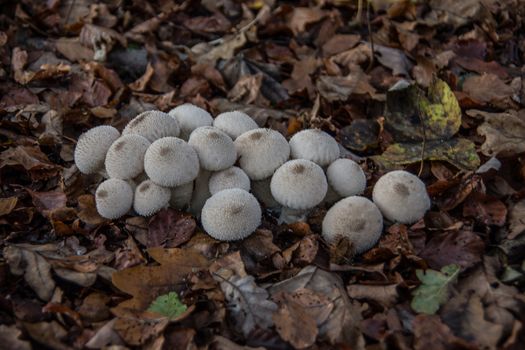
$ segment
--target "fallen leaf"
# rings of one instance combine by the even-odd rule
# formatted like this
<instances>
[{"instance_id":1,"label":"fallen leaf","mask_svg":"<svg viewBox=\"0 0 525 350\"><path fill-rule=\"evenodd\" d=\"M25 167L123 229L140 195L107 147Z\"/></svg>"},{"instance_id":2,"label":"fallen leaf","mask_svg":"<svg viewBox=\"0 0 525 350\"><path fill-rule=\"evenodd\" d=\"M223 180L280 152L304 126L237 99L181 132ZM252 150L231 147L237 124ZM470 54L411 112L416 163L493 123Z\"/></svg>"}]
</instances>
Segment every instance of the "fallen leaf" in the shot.
<instances>
[{"instance_id":1,"label":"fallen leaf","mask_svg":"<svg viewBox=\"0 0 525 350\"><path fill-rule=\"evenodd\" d=\"M375 120L367 119L355 119L347 126L340 129L340 138L342 146L355 151L364 151L372 149L378 145L379 141L380 126Z\"/></svg>"},{"instance_id":2,"label":"fallen leaf","mask_svg":"<svg viewBox=\"0 0 525 350\"><path fill-rule=\"evenodd\" d=\"M41 151L39 147L31 146L18 146L13 148L9 148L0 154L0 168L7 166L21 166L28 171L33 180L46 179L56 175L60 168L60 167L52 163L45 154Z\"/></svg>"},{"instance_id":3,"label":"fallen leaf","mask_svg":"<svg viewBox=\"0 0 525 350\"><path fill-rule=\"evenodd\" d=\"M407 77L410 76L409 72L411 71L413 65L406 56L404 52L398 49L388 47L380 45L374 44L374 50L375 56L380 63L384 66L392 70L392 74L395 76L400 75Z\"/></svg>"},{"instance_id":4,"label":"fallen leaf","mask_svg":"<svg viewBox=\"0 0 525 350\"><path fill-rule=\"evenodd\" d=\"M51 265L38 253L11 245L3 249L3 254L10 267L11 272L16 275L24 275L25 280L37 295L41 299L46 301L50 300L55 289L55 283L51 274Z\"/></svg>"},{"instance_id":5,"label":"fallen leaf","mask_svg":"<svg viewBox=\"0 0 525 350\"><path fill-rule=\"evenodd\" d=\"M278 311L273 314L273 320L277 331L282 339L290 343L294 348L299 349L310 347L315 343L318 332L317 323L310 315L308 310L303 307L304 306L287 299L279 306Z\"/></svg>"},{"instance_id":6,"label":"fallen leaf","mask_svg":"<svg viewBox=\"0 0 525 350\"><path fill-rule=\"evenodd\" d=\"M17 197L9 197L5 198L0 198L0 216L7 215L11 213L16 206L18 199Z\"/></svg>"},{"instance_id":7,"label":"fallen leaf","mask_svg":"<svg viewBox=\"0 0 525 350\"><path fill-rule=\"evenodd\" d=\"M95 333L89 340L85 345L87 348L94 349L99 349L109 345L115 346L124 345L124 343L122 339L115 330L114 326L118 318L114 318L108 322L98 329L97 329Z\"/></svg>"},{"instance_id":8,"label":"fallen leaf","mask_svg":"<svg viewBox=\"0 0 525 350\"><path fill-rule=\"evenodd\" d=\"M486 225L504 226L506 222L507 209L504 203L495 197L479 192L475 192L470 195L465 202L463 208L463 215L466 217L472 217L476 219L476 221L480 222Z\"/></svg>"},{"instance_id":9,"label":"fallen leaf","mask_svg":"<svg viewBox=\"0 0 525 350\"><path fill-rule=\"evenodd\" d=\"M414 335L414 350L426 350L430 349L443 350L454 349L475 350L478 348L473 344L469 343L463 339L456 337L447 325L443 323L438 315L428 315L420 314L415 317L412 323Z\"/></svg>"},{"instance_id":10,"label":"fallen leaf","mask_svg":"<svg viewBox=\"0 0 525 350\"><path fill-rule=\"evenodd\" d=\"M93 225L98 225L106 221L106 219L102 218L98 212L96 208L95 197L90 194L84 194L77 198L78 202L79 210L77 215L79 219L88 224Z\"/></svg>"},{"instance_id":11,"label":"fallen leaf","mask_svg":"<svg viewBox=\"0 0 525 350\"><path fill-rule=\"evenodd\" d=\"M511 99L514 93L512 87L504 83L497 75L488 73L490 74L486 74L471 76L466 78L463 84L463 91L476 100L494 105L503 108L507 108L511 103Z\"/></svg>"},{"instance_id":12,"label":"fallen leaf","mask_svg":"<svg viewBox=\"0 0 525 350\"><path fill-rule=\"evenodd\" d=\"M139 346L146 344L151 339L157 338L165 329L169 323L168 318L152 319L129 317L122 318L118 317L115 322L113 328L115 331L128 345Z\"/></svg>"},{"instance_id":13,"label":"fallen leaf","mask_svg":"<svg viewBox=\"0 0 525 350\"><path fill-rule=\"evenodd\" d=\"M31 195L33 203L39 212L47 216L53 211L60 208L65 208L67 201L67 196L62 192L55 191L49 192L36 192L29 190L26 191Z\"/></svg>"},{"instance_id":14,"label":"fallen leaf","mask_svg":"<svg viewBox=\"0 0 525 350\"><path fill-rule=\"evenodd\" d=\"M110 297L104 294L97 292L93 292L86 296L78 309L78 312L84 321L95 322L100 322L106 320L110 318L110 314L108 305L110 301Z\"/></svg>"},{"instance_id":15,"label":"fallen leaf","mask_svg":"<svg viewBox=\"0 0 525 350\"><path fill-rule=\"evenodd\" d=\"M513 239L525 231L525 199L512 205L509 214L509 233L507 237L509 239Z\"/></svg>"},{"instance_id":16,"label":"fallen leaf","mask_svg":"<svg viewBox=\"0 0 525 350\"><path fill-rule=\"evenodd\" d=\"M26 323L23 325L25 329L31 338L38 343L44 346L52 349L61 350L70 350L71 348L63 342L68 332L56 321L52 321L50 322Z\"/></svg>"},{"instance_id":17,"label":"fallen leaf","mask_svg":"<svg viewBox=\"0 0 525 350\"><path fill-rule=\"evenodd\" d=\"M375 95L375 90L369 83L367 78L362 71L357 71L344 77L322 75L317 79L316 86L321 96L330 102L339 101L345 101L349 98L351 94L368 94L372 96Z\"/></svg>"},{"instance_id":18,"label":"fallen leaf","mask_svg":"<svg viewBox=\"0 0 525 350\"><path fill-rule=\"evenodd\" d=\"M416 270L416 274L418 278L422 283L418 288L414 290L411 306L416 312L428 314L433 314L437 312L440 306L448 300L450 284L455 282L460 271L460 266L452 264L444 267L440 271L430 270Z\"/></svg>"},{"instance_id":19,"label":"fallen leaf","mask_svg":"<svg viewBox=\"0 0 525 350\"><path fill-rule=\"evenodd\" d=\"M0 325L0 339L2 339L2 345L5 349L16 350L31 350L32 348L30 342L25 340L21 340L20 337L23 333L14 325L10 326L4 325Z\"/></svg>"},{"instance_id":20,"label":"fallen leaf","mask_svg":"<svg viewBox=\"0 0 525 350\"><path fill-rule=\"evenodd\" d=\"M289 27L295 35L305 31L307 25L313 23L317 22L324 18L328 14L320 8L316 7L294 7L287 21Z\"/></svg>"},{"instance_id":21,"label":"fallen leaf","mask_svg":"<svg viewBox=\"0 0 525 350\"><path fill-rule=\"evenodd\" d=\"M151 312L157 313L170 319L174 319L181 315L188 309L186 305L180 301L178 294L175 292L170 292L170 293L163 295L158 296L151 304L147 310Z\"/></svg>"},{"instance_id":22,"label":"fallen leaf","mask_svg":"<svg viewBox=\"0 0 525 350\"><path fill-rule=\"evenodd\" d=\"M160 247L172 248L177 247L188 241L194 233L196 226L196 222L191 216L174 209L169 208L163 210L158 213L150 220L149 225L146 245L148 248L162 246Z\"/></svg>"},{"instance_id":23,"label":"fallen leaf","mask_svg":"<svg viewBox=\"0 0 525 350\"><path fill-rule=\"evenodd\" d=\"M397 301L399 297L399 294L397 288L398 284L378 285L355 284L351 284L347 286L347 290L349 297L353 299L363 300L372 300L388 308L392 307Z\"/></svg>"},{"instance_id":24,"label":"fallen leaf","mask_svg":"<svg viewBox=\"0 0 525 350\"><path fill-rule=\"evenodd\" d=\"M243 346L239 345L228 339L222 336L216 335L213 339L210 345L214 348L212 349L221 350L262 350L266 349L262 347L253 348L255 347Z\"/></svg>"},{"instance_id":25,"label":"fallen leaf","mask_svg":"<svg viewBox=\"0 0 525 350\"><path fill-rule=\"evenodd\" d=\"M493 113L476 110L468 110L467 115L475 117L484 117L484 122L478 128L478 133L486 138L481 147L481 152L486 155L491 156L510 156L525 152L525 122L523 118L525 114L525 109L518 112L511 110L501 113Z\"/></svg>"},{"instance_id":26,"label":"fallen leaf","mask_svg":"<svg viewBox=\"0 0 525 350\"><path fill-rule=\"evenodd\" d=\"M328 41L324 43L322 47L323 55L326 57L332 56L339 53L343 52L352 48L358 44L361 38L360 35L354 34L337 34L332 36Z\"/></svg>"}]
</instances>

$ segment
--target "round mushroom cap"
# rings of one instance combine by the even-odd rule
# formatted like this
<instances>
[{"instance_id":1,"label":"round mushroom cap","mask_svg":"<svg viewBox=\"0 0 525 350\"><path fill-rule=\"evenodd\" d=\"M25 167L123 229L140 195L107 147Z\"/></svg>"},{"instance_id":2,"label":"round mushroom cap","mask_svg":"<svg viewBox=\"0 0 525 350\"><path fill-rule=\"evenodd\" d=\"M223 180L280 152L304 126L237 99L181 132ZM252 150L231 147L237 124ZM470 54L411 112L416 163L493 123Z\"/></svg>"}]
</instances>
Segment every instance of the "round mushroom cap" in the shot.
<instances>
[{"instance_id":1,"label":"round mushroom cap","mask_svg":"<svg viewBox=\"0 0 525 350\"><path fill-rule=\"evenodd\" d=\"M139 185L136 189L133 204L133 208L139 215L146 216L152 215L164 208L168 206L171 195L170 189L158 185L150 180L146 180Z\"/></svg>"},{"instance_id":2,"label":"round mushroom cap","mask_svg":"<svg viewBox=\"0 0 525 350\"><path fill-rule=\"evenodd\" d=\"M271 177L265 179L257 181L251 181L251 191L257 199L261 202L268 208L276 208L281 206L275 199L272 195L270 186L271 182Z\"/></svg>"},{"instance_id":3,"label":"round mushroom cap","mask_svg":"<svg viewBox=\"0 0 525 350\"><path fill-rule=\"evenodd\" d=\"M123 135L112 144L106 155L105 164L106 170L110 178L116 178L125 180L134 178L141 174L144 169L144 156L147 149L150 145L150 142L145 138L139 135L131 134L127 135Z\"/></svg>"},{"instance_id":4,"label":"round mushroom cap","mask_svg":"<svg viewBox=\"0 0 525 350\"><path fill-rule=\"evenodd\" d=\"M366 177L360 166L351 159L336 159L328 168L326 172L328 182L335 192L342 197L347 197L362 194L366 187Z\"/></svg>"},{"instance_id":5,"label":"round mushroom cap","mask_svg":"<svg viewBox=\"0 0 525 350\"><path fill-rule=\"evenodd\" d=\"M240 240L248 236L257 229L261 222L262 211L260 206L255 197L245 190L234 188L236 189L228 189L218 192L207 200L202 210L201 220L204 230L211 236L216 239L224 241Z\"/></svg>"},{"instance_id":6,"label":"round mushroom cap","mask_svg":"<svg viewBox=\"0 0 525 350\"><path fill-rule=\"evenodd\" d=\"M337 243L340 238L348 239L352 243L355 253L359 254L366 251L375 245L381 235L383 227L383 218L380 211L375 204L366 198L357 196L352 196L340 200L329 209L322 223L322 236L329 244Z\"/></svg>"},{"instance_id":7,"label":"round mushroom cap","mask_svg":"<svg viewBox=\"0 0 525 350\"><path fill-rule=\"evenodd\" d=\"M406 171L399 170L389 172L382 176L376 183L373 190L373 200L386 218L392 221L406 224L410 224L414 223L423 217L426 211L430 209L431 203L424 183L416 176Z\"/></svg>"},{"instance_id":8,"label":"round mushroom cap","mask_svg":"<svg viewBox=\"0 0 525 350\"><path fill-rule=\"evenodd\" d=\"M289 159L290 153L290 147L284 136L275 130L263 128L258 128L244 133L237 138L234 143L239 157L239 164L251 180L261 180L272 176L276 169Z\"/></svg>"},{"instance_id":9,"label":"round mushroom cap","mask_svg":"<svg viewBox=\"0 0 525 350\"><path fill-rule=\"evenodd\" d=\"M306 159L314 162L323 167L328 165L339 158L340 152L339 147L334 138L322 130L314 129L306 129L297 133L291 138L289 142L291 150L291 158L296 159Z\"/></svg>"},{"instance_id":10,"label":"round mushroom cap","mask_svg":"<svg viewBox=\"0 0 525 350\"><path fill-rule=\"evenodd\" d=\"M194 182L188 182L188 183L176 187L170 188L171 195L170 202L170 207L177 209L183 209L189 206L192 197Z\"/></svg>"},{"instance_id":11,"label":"round mushroom cap","mask_svg":"<svg viewBox=\"0 0 525 350\"><path fill-rule=\"evenodd\" d=\"M87 174L94 174L104 169L104 163L107 151L115 140L119 138L120 134L118 130L111 126L103 125L95 127L80 135L77 142L74 153L74 157L75 163L80 172Z\"/></svg>"},{"instance_id":12,"label":"round mushroom cap","mask_svg":"<svg viewBox=\"0 0 525 350\"><path fill-rule=\"evenodd\" d=\"M164 137L177 137L180 133L180 128L178 122L173 118L171 118L167 113L153 110L155 111L148 111L141 113L129 122L123 130L123 135L132 134L137 134L143 136L151 142Z\"/></svg>"},{"instance_id":13,"label":"round mushroom cap","mask_svg":"<svg viewBox=\"0 0 525 350\"><path fill-rule=\"evenodd\" d=\"M289 161L279 167L272 177L270 186L273 197L283 206L293 209L306 209L313 208L323 200L327 192L328 184L324 173L321 167L311 161L303 159L299 159Z\"/></svg>"},{"instance_id":14,"label":"round mushroom cap","mask_svg":"<svg viewBox=\"0 0 525 350\"><path fill-rule=\"evenodd\" d=\"M237 158L237 153L232 139L225 133L219 129L211 126L204 126L196 129L191 133L188 144L194 148L198 155L200 161L200 165L203 169L211 171L219 171L231 167L235 162Z\"/></svg>"},{"instance_id":15,"label":"round mushroom cap","mask_svg":"<svg viewBox=\"0 0 525 350\"><path fill-rule=\"evenodd\" d=\"M215 173L211 175L209 182L209 190L212 195L222 190L227 189L234 188L238 188L242 189L246 191L250 191L250 179L243 170L237 167L233 166L229 168Z\"/></svg>"},{"instance_id":16,"label":"round mushroom cap","mask_svg":"<svg viewBox=\"0 0 525 350\"><path fill-rule=\"evenodd\" d=\"M197 128L203 126L211 126L213 123L213 119L210 113L203 109L199 107L192 104L187 103L176 107L169 112L168 114L172 117L178 121L181 130L180 134L180 138L187 140L192 132Z\"/></svg>"},{"instance_id":17,"label":"round mushroom cap","mask_svg":"<svg viewBox=\"0 0 525 350\"><path fill-rule=\"evenodd\" d=\"M234 140L239 136L247 131L259 128L256 122L247 114L243 112L239 111L231 111L219 114L213 121L213 126L222 130L223 131Z\"/></svg>"},{"instance_id":18,"label":"round mushroom cap","mask_svg":"<svg viewBox=\"0 0 525 350\"><path fill-rule=\"evenodd\" d=\"M117 219L124 215L130 210L133 203L133 191L130 185L126 181L119 179L108 179L100 184L97 188L95 195L96 207L99 214L103 217L109 219Z\"/></svg>"},{"instance_id":19,"label":"round mushroom cap","mask_svg":"<svg viewBox=\"0 0 525 350\"><path fill-rule=\"evenodd\" d=\"M146 173L152 181L161 186L170 187L175 187L192 181L197 177L199 170L199 160L197 154L193 148L184 141L175 137L166 137L153 142L147 150L144 159L144 168Z\"/></svg>"}]
</instances>

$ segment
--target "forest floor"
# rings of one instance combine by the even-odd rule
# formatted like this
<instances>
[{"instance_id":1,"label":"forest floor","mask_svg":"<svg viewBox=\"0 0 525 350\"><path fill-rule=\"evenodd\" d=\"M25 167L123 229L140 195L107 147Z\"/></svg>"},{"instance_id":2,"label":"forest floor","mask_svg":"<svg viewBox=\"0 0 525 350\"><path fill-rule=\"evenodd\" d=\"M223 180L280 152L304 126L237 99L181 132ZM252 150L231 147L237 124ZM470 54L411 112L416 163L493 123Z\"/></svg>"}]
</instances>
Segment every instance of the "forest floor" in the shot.
<instances>
[{"instance_id":1,"label":"forest floor","mask_svg":"<svg viewBox=\"0 0 525 350\"><path fill-rule=\"evenodd\" d=\"M521 0L364 1L358 14L358 0L281 1L277 0L221 1L123 0L0 0L0 348L11 349L209 349L521 349L525 348L525 42L525 2ZM98 179L80 174L72 161L77 136L94 126L108 124L120 129L140 112L152 109L167 111L185 102L196 104L214 115L227 110L242 109L259 123L289 136L305 128L321 128L335 137L363 167L368 181L365 197L386 169L402 168L421 176L433 201L424 218L412 226L385 222L384 234L371 251L351 258L347 245L329 246L320 237L320 224L327 209L321 206L311 213L306 223L279 226L274 215L265 211L262 226L246 240L228 243L212 240L189 214L167 209L152 217L129 216L116 220L105 220L96 212L93 195ZM388 89L403 79L412 84L409 89L393 92Z\"/></svg>"}]
</instances>

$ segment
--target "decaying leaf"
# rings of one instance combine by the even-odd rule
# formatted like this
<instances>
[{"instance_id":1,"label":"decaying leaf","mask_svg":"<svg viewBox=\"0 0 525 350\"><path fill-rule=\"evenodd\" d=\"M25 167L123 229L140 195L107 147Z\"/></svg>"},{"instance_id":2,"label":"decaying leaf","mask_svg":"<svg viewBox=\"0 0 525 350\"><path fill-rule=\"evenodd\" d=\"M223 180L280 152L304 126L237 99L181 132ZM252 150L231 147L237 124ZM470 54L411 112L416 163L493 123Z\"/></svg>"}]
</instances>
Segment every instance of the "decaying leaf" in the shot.
<instances>
[{"instance_id":1,"label":"decaying leaf","mask_svg":"<svg viewBox=\"0 0 525 350\"><path fill-rule=\"evenodd\" d=\"M4 325L0 325L0 339L2 339L2 345L5 349L20 350L32 350L31 343L25 340L21 340L20 337L22 333L20 329L19 329L14 325L10 326Z\"/></svg>"},{"instance_id":2,"label":"decaying leaf","mask_svg":"<svg viewBox=\"0 0 525 350\"><path fill-rule=\"evenodd\" d=\"M411 303L411 307L417 312L428 314L432 314L436 313L441 305L447 301L449 294L450 285L455 282L460 271L460 266L452 264L444 267L440 271L430 270L416 270L417 277L422 283L413 293L414 296Z\"/></svg>"}]
</instances>

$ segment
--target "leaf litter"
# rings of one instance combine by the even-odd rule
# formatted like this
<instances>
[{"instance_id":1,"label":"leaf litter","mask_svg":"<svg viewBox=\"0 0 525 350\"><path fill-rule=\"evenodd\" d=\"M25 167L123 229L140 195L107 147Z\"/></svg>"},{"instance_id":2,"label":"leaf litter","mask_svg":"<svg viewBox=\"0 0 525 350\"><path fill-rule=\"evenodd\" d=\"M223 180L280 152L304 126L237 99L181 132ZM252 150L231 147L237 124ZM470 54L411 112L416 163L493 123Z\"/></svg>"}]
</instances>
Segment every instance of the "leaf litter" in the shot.
<instances>
[{"instance_id":1,"label":"leaf litter","mask_svg":"<svg viewBox=\"0 0 525 350\"><path fill-rule=\"evenodd\" d=\"M293 6L282 1L103 2L83 1L41 2L25 0L18 4L5 4L0 21L0 184L0 233L2 240L0 266L0 337L10 349L128 348L279 349L289 348L520 349L525 340L523 321L525 280L524 195L524 84L523 80L525 16L520 1L431 1L427 3L400 1L357 1L303 1ZM433 206L422 221L410 226L386 222L379 244L361 256L348 257L349 245L329 246L318 237L326 207L317 209L302 224L278 225L267 211L260 229L242 242L218 242L204 233L197 220L185 211L165 210L150 218L129 215L121 220L104 220L96 211L94 195L99 176L81 176L72 161L77 136L93 126L108 124L121 129L135 114L155 108L165 111L186 102L197 104L215 114L231 110L245 111L262 127L271 127L288 136L308 127L319 127L333 135L342 146L342 154L359 162L371 186L386 169L403 168L419 174L431 194Z\"/></svg>"}]
</instances>

